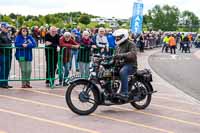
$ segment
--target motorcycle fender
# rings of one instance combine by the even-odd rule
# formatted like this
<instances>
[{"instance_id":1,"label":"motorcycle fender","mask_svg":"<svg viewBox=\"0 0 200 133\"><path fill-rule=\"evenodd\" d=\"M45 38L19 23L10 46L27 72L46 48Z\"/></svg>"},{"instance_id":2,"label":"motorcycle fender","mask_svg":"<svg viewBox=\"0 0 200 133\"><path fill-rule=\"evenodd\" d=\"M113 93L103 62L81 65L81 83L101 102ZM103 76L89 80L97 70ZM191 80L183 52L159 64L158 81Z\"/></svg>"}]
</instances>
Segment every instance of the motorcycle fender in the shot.
<instances>
[{"instance_id":1,"label":"motorcycle fender","mask_svg":"<svg viewBox=\"0 0 200 133\"><path fill-rule=\"evenodd\" d=\"M69 84L71 85L72 84L76 84L78 82L82 82L80 81L85 82L87 82L93 86L92 89L95 89L97 91L98 95L98 102L100 102L102 101L102 97L101 92L99 88L96 84L89 80L80 78L78 79L76 79L70 82ZM100 104L101 103L99 103L99 104Z\"/></svg>"},{"instance_id":2,"label":"motorcycle fender","mask_svg":"<svg viewBox=\"0 0 200 133\"><path fill-rule=\"evenodd\" d=\"M150 90L150 92L154 92L153 86L152 86L150 82L147 83L150 88L149 92Z\"/></svg>"}]
</instances>

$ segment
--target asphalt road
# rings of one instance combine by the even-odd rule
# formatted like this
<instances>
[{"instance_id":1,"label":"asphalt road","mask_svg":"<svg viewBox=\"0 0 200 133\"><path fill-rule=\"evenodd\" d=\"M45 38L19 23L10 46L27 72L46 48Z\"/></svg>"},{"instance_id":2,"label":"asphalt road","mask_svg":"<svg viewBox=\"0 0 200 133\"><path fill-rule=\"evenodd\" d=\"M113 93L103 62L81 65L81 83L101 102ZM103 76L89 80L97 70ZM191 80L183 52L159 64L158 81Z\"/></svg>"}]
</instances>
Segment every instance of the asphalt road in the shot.
<instances>
[{"instance_id":1,"label":"asphalt road","mask_svg":"<svg viewBox=\"0 0 200 133\"><path fill-rule=\"evenodd\" d=\"M149 58L149 63L153 70L162 77L169 82L174 85L179 89L190 95L198 100L200 100L200 59L195 56L195 53L198 52L198 49L192 49L191 53L181 53L179 50L178 53L176 55L172 55L168 53L163 53L159 52L153 55Z\"/></svg>"}]
</instances>

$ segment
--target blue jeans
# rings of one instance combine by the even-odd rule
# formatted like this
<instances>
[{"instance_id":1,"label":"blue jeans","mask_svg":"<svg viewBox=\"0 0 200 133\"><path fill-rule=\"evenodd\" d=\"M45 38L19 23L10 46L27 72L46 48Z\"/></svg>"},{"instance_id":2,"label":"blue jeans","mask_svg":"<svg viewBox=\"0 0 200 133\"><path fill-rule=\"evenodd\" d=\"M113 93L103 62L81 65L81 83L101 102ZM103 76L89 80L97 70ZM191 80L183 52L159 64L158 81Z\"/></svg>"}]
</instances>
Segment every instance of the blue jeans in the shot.
<instances>
[{"instance_id":1,"label":"blue jeans","mask_svg":"<svg viewBox=\"0 0 200 133\"><path fill-rule=\"evenodd\" d=\"M9 56L0 55L0 86L7 86L8 84L8 78L11 66L11 62L12 58L13 57Z\"/></svg>"},{"instance_id":2,"label":"blue jeans","mask_svg":"<svg viewBox=\"0 0 200 133\"><path fill-rule=\"evenodd\" d=\"M164 42L163 41L162 52L167 48L167 44Z\"/></svg>"},{"instance_id":3,"label":"blue jeans","mask_svg":"<svg viewBox=\"0 0 200 133\"><path fill-rule=\"evenodd\" d=\"M62 69L61 68L61 73L59 75L59 82L61 83L62 81L66 82L65 81L68 77L69 73L69 67L70 63L64 63ZM63 79L64 76L64 80Z\"/></svg>"},{"instance_id":4,"label":"blue jeans","mask_svg":"<svg viewBox=\"0 0 200 133\"><path fill-rule=\"evenodd\" d=\"M80 65L80 69L81 77L84 78L89 77L89 63L80 62L79 65Z\"/></svg>"},{"instance_id":5,"label":"blue jeans","mask_svg":"<svg viewBox=\"0 0 200 133\"><path fill-rule=\"evenodd\" d=\"M120 74L119 72L120 75L121 83L122 84L121 89L121 93L127 95L128 95L128 76L134 73L134 71L135 73L137 69L132 66L134 65L130 64L128 64L124 65L120 70Z\"/></svg>"},{"instance_id":6,"label":"blue jeans","mask_svg":"<svg viewBox=\"0 0 200 133\"><path fill-rule=\"evenodd\" d=\"M73 49L71 50L70 63L70 69L72 66L72 61L74 55L75 57L76 70L79 69L78 62L78 55L79 51L75 49Z\"/></svg>"}]
</instances>

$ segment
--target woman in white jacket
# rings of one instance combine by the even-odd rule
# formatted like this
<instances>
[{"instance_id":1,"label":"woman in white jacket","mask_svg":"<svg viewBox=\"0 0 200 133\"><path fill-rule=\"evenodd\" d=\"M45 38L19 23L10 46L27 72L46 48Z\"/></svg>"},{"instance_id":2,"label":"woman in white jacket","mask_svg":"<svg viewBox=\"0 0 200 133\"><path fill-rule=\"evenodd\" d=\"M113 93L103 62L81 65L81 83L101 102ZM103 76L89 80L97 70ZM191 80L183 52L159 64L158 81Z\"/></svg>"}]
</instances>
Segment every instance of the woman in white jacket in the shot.
<instances>
[{"instance_id":1,"label":"woman in white jacket","mask_svg":"<svg viewBox=\"0 0 200 133\"><path fill-rule=\"evenodd\" d=\"M105 30L102 26L100 29L99 27L98 33L96 37L96 45L98 49L99 49L101 54L104 54L109 51L109 44L107 38L105 34Z\"/></svg>"}]
</instances>

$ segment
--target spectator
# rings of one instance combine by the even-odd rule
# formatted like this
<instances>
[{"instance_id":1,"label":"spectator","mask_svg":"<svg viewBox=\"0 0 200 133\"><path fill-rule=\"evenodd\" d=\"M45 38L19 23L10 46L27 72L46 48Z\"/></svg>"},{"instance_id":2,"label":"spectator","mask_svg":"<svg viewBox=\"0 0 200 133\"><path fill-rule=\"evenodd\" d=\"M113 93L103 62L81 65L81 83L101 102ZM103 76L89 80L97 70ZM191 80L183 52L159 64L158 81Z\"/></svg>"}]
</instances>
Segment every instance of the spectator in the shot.
<instances>
[{"instance_id":1,"label":"spectator","mask_svg":"<svg viewBox=\"0 0 200 133\"><path fill-rule=\"evenodd\" d=\"M185 49L185 52L189 51L190 54L190 45L189 47L190 42L188 36L185 36L183 39L182 43L181 41L182 50L182 54ZM185 45L186 45L186 46L185 47Z\"/></svg>"},{"instance_id":2,"label":"spectator","mask_svg":"<svg viewBox=\"0 0 200 133\"><path fill-rule=\"evenodd\" d=\"M58 58L58 52L57 52L59 49L59 38L60 38L57 32L57 28L53 26L50 28L50 32L46 34L45 39L45 45L46 49L45 47L46 63L46 84L48 88L50 81L49 82L50 78L53 82L52 82L54 85L55 76L55 72L57 64Z\"/></svg>"},{"instance_id":3,"label":"spectator","mask_svg":"<svg viewBox=\"0 0 200 133\"><path fill-rule=\"evenodd\" d=\"M72 49L77 49L79 48L79 44L73 39L70 32L65 32L64 34L59 40L60 47L62 51L61 61L62 63L61 62L62 67L61 72L59 75L60 75L59 78L59 85L62 85L62 80L63 82L63 86L67 85L66 84L66 82L65 82L68 77L69 73L70 58L71 54L71 49L74 48ZM64 81L63 78L63 73L62 71L64 67Z\"/></svg>"},{"instance_id":4,"label":"spectator","mask_svg":"<svg viewBox=\"0 0 200 133\"><path fill-rule=\"evenodd\" d=\"M113 30L109 29L107 30L107 34L106 34L109 45L109 52L110 50L109 55L113 55L115 47L116 47L115 41L115 37L112 35L112 31Z\"/></svg>"},{"instance_id":5,"label":"spectator","mask_svg":"<svg viewBox=\"0 0 200 133\"><path fill-rule=\"evenodd\" d=\"M8 85L8 79L10 71L12 58L12 49L7 47L12 47L11 41L11 37L8 32L9 25L7 23L3 23L1 24L0 41L0 87L3 88L12 88L12 86Z\"/></svg>"},{"instance_id":6,"label":"spectator","mask_svg":"<svg viewBox=\"0 0 200 133\"><path fill-rule=\"evenodd\" d=\"M45 43L45 39L46 33L46 31L47 33L46 28L43 27L41 30L41 43Z\"/></svg>"},{"instance_id":7,"label":"spectator","mask_svg":"<svg viewBox=\"0 0 200 133\"><path fill-rule=\"evenodd\" d=\"M35 39L36 43L37 47L40 39L40 33L39 28L40 27L37 26L33 27L33 38Z\"/></svg>"},{"instance_id":8,"label":"spectator","mask_svg":"<svg viewBox=\"0 0 200 133\"><path fill-rule=\"evenodd\" d=\"M165 49L166 54L168 52L169 40L170 35L169 34L165 36L163 42L162 53Z\"/></svg>"},{"instance_id":9,"label":"spectator","mask_svg":"<svg viewBox=\"0 0 200 133\"><path fill-rule=\"evenodd\" d=\"M169 38L169 43L171 54L174 54L172 53L176 54L176 42L174 34L173 36L172 34ZM173 49L173 53L172 51Z\"/></svg>"},{"instance_id":10,"label":"spectator","mask_svg":"<svg viewBox=\"0 0 200 133\"><path fill-rule=\"evenodd\" d=\"M102 54L106 54L106 52L109 52L109 44L106 36L105 35L105 30L102 26L100 29L99 27L98 33L96 37L96 48L99 49L100 49L100 53Z\"/></svg>"},{"instance_id":11,"label":"spectator","mask_svg":"<svg viewBox=\"0 0 200 133\"><path fill-rule=\"evenodd\" d=\"M183 47L183 43L182 43L185 37L184 33L182 33L181 36L180 48L179 49L180 51Z\"/></svg>"},{"instance_id":12,"label":"spectator","mask_svg":"<svg viewBox=\"0 0 200 133\"><path fill-rule=\"evenodd\" d=\"M90 56L90 52L92 44L92 42L89 36L90 36L89 32L88 31L84 31L82 37L81 44L80 42L81 46L79 53L78 59L80 63L79 62L80 68L81 77L88 77L89 75L89 68Z\"/></svg>"},{"instance_id":13,"label":"spectator","mask_svg":"<svg viewBox=\"0 0 200 133\"><path fill-rule=\"evenodd\" d=\"M32 88L32 85L31 87L30 83L32 68L32 63L31 65L32 59L32 48L36 47L36 43L32 36L30 36L27 28L26 27L22 27L19 31L17 37L16 35L15 46L17 47L15 55L16 56L16 60L18 60L21 69L22 81L22 88Z\"/></svg>"},{"instance_id":14,"label":"spectator","mask_svg":"<svg viewBox=\"0 0 200 133\"><path fill-rule=\"evenodd\" d=\"M190 34L188 35L189 43L189 47L192 47L192 42L193 38L192 34Z\"/></svg>"},{"instance_id":15,"label":"spectator","mask_svg":"<svg viewBox=\"0 0 200 133\"><path fill-rule=\"evenodd\" d=\"M78 57L78 54L79 50L75 48L70 49L73 51L71 51L70 62L70 69L72 65L72 60L74 56L75 58L75 60L76 70L79 71L78 60L77 61ZM75 29L71 31L71 35L72 39L73 39L78 43L80 43L81 37L79 34L79 32Z\"/></svg>"},{"instance_id":16,"label":"spectator","mask_svg":"<svg viewBox=\"0 0 200 133\"><path fill-rule=\"evenodd\" d=\"M139 43L138 41L139 45L140 52L144 52L144 46L145 44L144 39L144 35L142 33L139 38Z\"/></svg>"}]
</instances>

